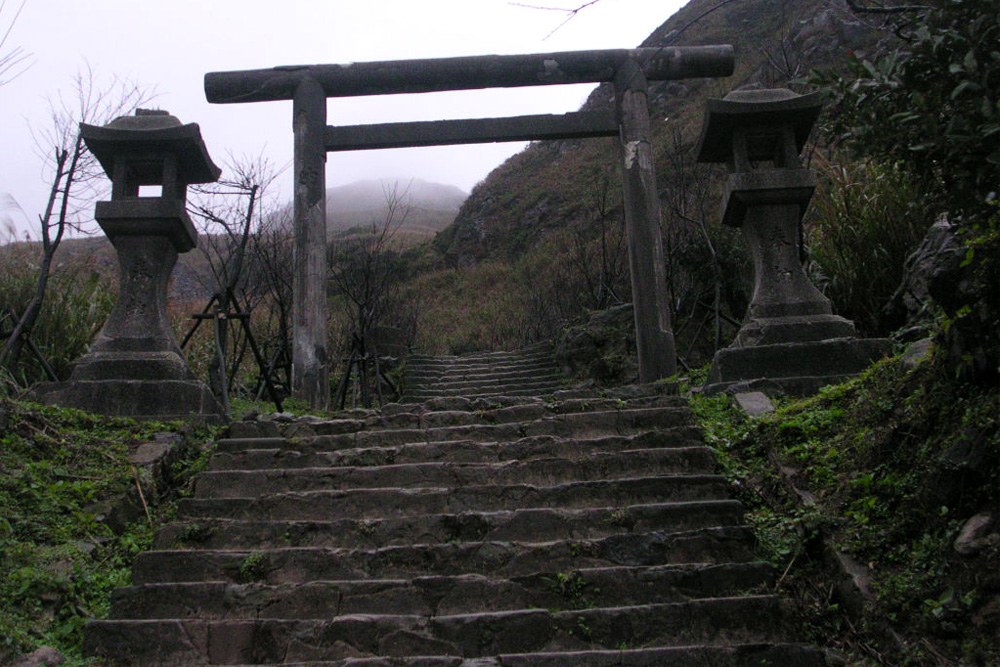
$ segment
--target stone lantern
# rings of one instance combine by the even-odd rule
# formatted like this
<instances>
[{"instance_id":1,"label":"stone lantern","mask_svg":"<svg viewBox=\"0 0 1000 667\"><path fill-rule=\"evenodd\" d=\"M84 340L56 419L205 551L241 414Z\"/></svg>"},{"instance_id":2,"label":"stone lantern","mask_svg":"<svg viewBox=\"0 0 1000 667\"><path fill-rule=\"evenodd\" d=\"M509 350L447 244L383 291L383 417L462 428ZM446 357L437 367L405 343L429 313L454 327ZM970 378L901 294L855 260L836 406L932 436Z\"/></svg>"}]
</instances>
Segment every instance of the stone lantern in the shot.
<instances>
[{"instance_id":1,"label":"stone lantern","mask_svg":"<svg viewBox=\"0 0 1000 667\"><path fill-rule=\"evenodd\" d=\"M800 223L815 188L814 174L801 165L800 152L823 106L823 93L799 95L788 89L754 89L734 91L722 99L709 99L698 150L698 162L727 163L730 171L725 190L722 223L742 229L754 261L754 294L744 321L732 345L716 354L706 390L710 392L764 390L774 393L804 394L857 373L888 351L888 340L857 339L853 322L833 314L831 303L811 282L802 267Z\"/></svg>"},{"instance_id":2,"label":"stone lantern","mask_svg":"<svg viewBox=\"0 0 1000 667\"><path fill-rule=\"evenodd\" d=\"M112 181L111 201L97 201L95 218L117 251L120 269L118 301L89 352L75 362L69 382L36 384L34 391L41 401L112 415L162 419L197 417L219 418L222 410L206 386L194 378L173 336L166 309L168 283L178 255L197 247L197 233L186 211L186 192L188 184L214 182L221 172L208 155L197 124L186 124L164 111L138 110L135 116L120 117L103 127L81 124L81 136Z\"/></svg>"}]
</instances>

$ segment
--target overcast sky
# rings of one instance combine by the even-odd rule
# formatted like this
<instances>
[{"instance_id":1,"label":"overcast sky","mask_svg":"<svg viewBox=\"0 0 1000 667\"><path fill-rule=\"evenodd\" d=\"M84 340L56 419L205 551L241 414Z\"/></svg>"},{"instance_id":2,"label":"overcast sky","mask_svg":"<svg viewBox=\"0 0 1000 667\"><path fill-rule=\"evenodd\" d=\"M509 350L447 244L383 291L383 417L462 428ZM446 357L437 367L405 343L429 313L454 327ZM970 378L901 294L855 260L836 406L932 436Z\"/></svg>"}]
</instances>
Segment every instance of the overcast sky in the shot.
<instances>
[{"instance_id":1,"label":"overcast sky","mask_svg":"<svg viewBox=\"0 0 1000 667\"><path fill-rule=\"evenodd\" d=\"M277 168L290 164L292 155L291 102L276 102L235 105L208 105L202 87L205 72L275 67L280 65L358 62L494 54L534 53L589 49L635 47L683 4L685 0L599 0L559 27L568 15L558 11L534 9L501 0L55 0L28 0L3 49L20 47L31 54L32 66L15 80L0 87L0 205L7 192L33 221L44 204L48 189L31 140L30 126L44 128L49 97L71 86L74 75L88 64L98 76L123 75L155 88L159 95L149 107L167 109L183 122L198 122L212 157L221 165L231 156L265 155ZM553 86L545 87L329 100L327 117L331 125L566 112L579 108L592 86ZM328 187L367 178L420 179L456 185L467 191L525 144L490 144L469 146L330 153L327 166ZM524 4L568 8L580 7L586 0L524 0ZM21 0L6 0L0 18L1 38ZM291 198L290 168L279 182L281 198Z\"/></svg>"}]
</instances>

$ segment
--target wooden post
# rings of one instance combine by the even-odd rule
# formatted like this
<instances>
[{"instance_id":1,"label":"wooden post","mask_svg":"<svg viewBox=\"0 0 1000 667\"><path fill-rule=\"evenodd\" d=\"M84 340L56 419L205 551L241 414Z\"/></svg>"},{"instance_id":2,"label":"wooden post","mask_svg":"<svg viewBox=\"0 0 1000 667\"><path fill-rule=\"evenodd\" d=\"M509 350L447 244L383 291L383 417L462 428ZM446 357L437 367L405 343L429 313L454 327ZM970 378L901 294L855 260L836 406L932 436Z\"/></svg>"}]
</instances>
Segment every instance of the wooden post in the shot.
<instances>
[{"instance_id":1,"label":"wooden post","mask_svg":"<svg viewBox=\"0 0 1000 667\"><path fill-rule=\"evenodd\" d=\"M630 60L620 66L615 80L616 110L620 127L620 154L637 346L640 382L649 383L676 373L676 355L666 285L663 247L660 229L660 206L656 184L647 96L647 79L638 63Z\"/></svg>"},{"instance_id":2,"label":"wooden post","mask_svg":"<svg viewBox=\"0 0 1000 667\"><path fill-rule=\"evenodd\" d=\"M304 400L314 409L326 409L329 404L329 365L327 349L327 271L326 248L325 175L326 150L323 143L326 124L326 94L312 78L304 77L296 88L293 101L294 157L294 272L292 389L293 395Z\"/></svg>"}]
</instances>

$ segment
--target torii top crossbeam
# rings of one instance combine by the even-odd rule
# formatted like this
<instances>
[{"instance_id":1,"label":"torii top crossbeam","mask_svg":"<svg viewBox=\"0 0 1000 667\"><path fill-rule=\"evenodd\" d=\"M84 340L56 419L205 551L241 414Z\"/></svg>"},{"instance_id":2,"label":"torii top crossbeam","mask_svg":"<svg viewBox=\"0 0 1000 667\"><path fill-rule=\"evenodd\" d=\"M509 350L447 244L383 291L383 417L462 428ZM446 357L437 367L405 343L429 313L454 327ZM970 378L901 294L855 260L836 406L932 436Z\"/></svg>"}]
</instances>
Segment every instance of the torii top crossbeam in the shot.
<instances>
[{"instance_id":1,"label":"torii top crossbeam","mask_svg":"<svg viewBox=\"0 0 1000 667\"><path fill-rule=\"evenodd\" d=\"M238 103L293 100L293 124L295 139L295 249L293 321L293 390L314 408L325 408L329 400L326 286L325 152L358 149L618 135L620 142L620 157L641 382L649 382L672 374L676 368L659 227L660 209L656 185L647 97L647 81L730 76L735 62L731 45L583 51L526 55L485 56L325 65L286 66L269 69L207 73L205 77L206 98L213 103ZM558 115L327 127L326 98L603 82L615 84L615 113L604 110Z\"/></svg>"},{"instance_id":2,"label":"torii top crossbeam","mask_svg":"<svg viewBox=\"0 0 1000 667\"><path fill-rule=\"evenodd\" d=\"M212 103L238 103L291 100L304 77L317 82L326 97L345 97L547 85L611 82L622 64L628 61L637 63L646 79L652 81L670 80L697 77L723 77L732 74L733 52L731 45L719 46L646 48L585 51L523 55L499 55L322 65L285 66L266 69L207 73L204 84L207 100Z\"/></svg>"}]
</instances>

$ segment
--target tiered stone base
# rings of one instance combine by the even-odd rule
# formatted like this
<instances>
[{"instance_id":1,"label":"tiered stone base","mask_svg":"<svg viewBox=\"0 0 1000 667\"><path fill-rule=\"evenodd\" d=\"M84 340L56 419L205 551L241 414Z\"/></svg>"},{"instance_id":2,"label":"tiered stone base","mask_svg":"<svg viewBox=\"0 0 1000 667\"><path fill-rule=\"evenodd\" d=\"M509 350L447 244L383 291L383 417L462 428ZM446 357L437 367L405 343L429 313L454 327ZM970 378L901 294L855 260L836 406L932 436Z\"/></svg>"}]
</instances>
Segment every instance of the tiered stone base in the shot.
<instances>
[{"instance_id":1,"label":"tiered stone base","mask_svg":"<svg viewBox=\"0 0 1000 667\"><path fill-rule=\"evenodd\" d=\"M207 387L202 383L192 380L131 380L110 379L100 380L39 383L33 387L33 394L38 402L76 408L105 415L162 420L201 418L211 421L222 421L222 409Z\"/></svg>"},{"instance_id":2,"label":"tiered stone base","mask_svg":"<svg viewBox=\"0 0 1000 667\"><path fill-rule=\"evenodd\" d=\"M778 343L736 348L727 348L717 352L704 390L708 395L721 392L738 393L753 391L794 396L808 395L827 385L838 382L860 373L875 361L890 352L891 342L887 339L838 338L827 340Z\"/></svg>"}]
</instances>

